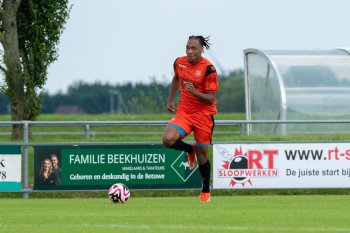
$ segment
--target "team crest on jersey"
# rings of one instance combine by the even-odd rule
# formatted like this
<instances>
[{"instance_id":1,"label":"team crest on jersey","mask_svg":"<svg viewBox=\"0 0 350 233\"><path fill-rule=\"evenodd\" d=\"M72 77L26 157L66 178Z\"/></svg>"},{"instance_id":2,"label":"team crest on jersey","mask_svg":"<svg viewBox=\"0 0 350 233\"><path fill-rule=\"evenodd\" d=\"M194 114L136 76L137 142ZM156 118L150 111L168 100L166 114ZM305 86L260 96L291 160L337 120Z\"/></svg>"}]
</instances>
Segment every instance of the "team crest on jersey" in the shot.
<instances>
[{"instance_id":1,"label":"team crest on jersey","mask_svg":"<svg viewBox=\"0 0 350 233\"><path fill-rule=\"evenodd\" d=\"M195 74L198 78L199 77L201 76L201 71L199 71L197 70Z\"/></svg>"}]
</instances>

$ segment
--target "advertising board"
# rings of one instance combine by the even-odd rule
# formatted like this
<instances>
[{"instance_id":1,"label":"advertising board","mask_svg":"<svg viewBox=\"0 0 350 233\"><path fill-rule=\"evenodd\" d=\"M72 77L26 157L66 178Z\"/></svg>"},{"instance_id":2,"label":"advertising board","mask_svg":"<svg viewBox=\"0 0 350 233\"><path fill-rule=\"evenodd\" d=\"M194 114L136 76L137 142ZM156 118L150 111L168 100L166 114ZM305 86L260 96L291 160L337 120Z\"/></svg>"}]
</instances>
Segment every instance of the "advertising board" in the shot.
<instances>
[{"instance_id":1,"label":"advertising board","mask_svg":"<svg viewBox=\"0 0 350 233\"><path fill-rule=\"evenodd\" d=\"M0 191L20 191L21 189L21 146L0 146Z\"/></svg>"},{"instance_id":2,"label":"advertising board","mask_svg":"<svg viewBox=\"0 0 350 233\"><path fill-rule=\"evenodd\" d=\"M213 189L271 189L294 188L350 188L350 145L347 143L278 143L260 144L217 144L213 145Z\"/></svg>"},{"instance_id":3,"label":"advertising board","mask_svg":"<svg viewBox=\"0 0 350 233\"><path fill-rule=\"evenodd\" d=\"M144 189L148 190L157 189L201 189L201 179L198 169L192 170L189 169L187 156L184 152L166 148L160 145L130 146L124 146L55 146L35 147L34 152L35 167L34 186L34 190L96 190L107 189L115 183L122 183L128 186L130 190Z\"/></svg>"}]
</instances>

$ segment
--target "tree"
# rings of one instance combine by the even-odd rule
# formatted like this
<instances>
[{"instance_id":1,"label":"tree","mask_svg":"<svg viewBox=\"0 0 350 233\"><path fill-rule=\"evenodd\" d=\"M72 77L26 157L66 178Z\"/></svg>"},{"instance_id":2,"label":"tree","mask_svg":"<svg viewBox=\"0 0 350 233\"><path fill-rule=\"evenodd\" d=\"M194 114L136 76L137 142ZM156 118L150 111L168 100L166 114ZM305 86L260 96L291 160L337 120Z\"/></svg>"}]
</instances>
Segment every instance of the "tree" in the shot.
<instances>
[{"instance_id":1,"label":"tree","mask_svg":"<svg viewBox=\"0 0 350 233\"><path fill-rule=\"evenodd\" d=\"M51 63L58 59L57 47L60 36L63 32L65 23L69 17L71 7L68 7L68 0L0 0L0 41L4 49L3 59L0 68L4 75L4 82L1 86L3 92L9 97L11 105L11 116L13 121L30 120L34 120L39 115L43 99L43 88L47 79L47 70ZM22 125L14 125L12 128L12 139L22 139Z\"/></svg>"}]
</instances>

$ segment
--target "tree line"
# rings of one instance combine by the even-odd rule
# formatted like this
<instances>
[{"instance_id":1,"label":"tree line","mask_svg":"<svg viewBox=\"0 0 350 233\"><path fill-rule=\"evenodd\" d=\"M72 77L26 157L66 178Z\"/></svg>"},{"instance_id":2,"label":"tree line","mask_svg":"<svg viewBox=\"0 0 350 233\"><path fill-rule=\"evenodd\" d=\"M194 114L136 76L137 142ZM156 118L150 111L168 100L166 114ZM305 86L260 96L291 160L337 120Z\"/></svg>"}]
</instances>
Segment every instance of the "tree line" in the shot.
<instances>
[{"instance_id":1,"label":"tree line","mask_svg":"<svg viewBox=\"0 0 350 233\"><path fill-rule=\"evenodd\" d=\"M161 83L156 81L155 78L151 78L151 84L138 83L133 85L130 83L116 85L104 84L98 82L90 84L80 81L70 85L66 94L60 93L54 94L44 93L41 114L53 114L58 106L71 105L77 105L81 107L90 114L100 114L110 112L110 97L109 90L118 90L121 94L122 98L120 103L118 103L118 99L115 95L115 109L121 104L121 109L123 114L150 114L163 113L167 112L166 105L171 83ZM218 76L219 88L217 95L217 107L220 112L245 112L244 79L244 75L243 70L236 70L225 76ZM0 114L6 114L10 103L8 96L1 95L0 104ZM175 105L180 98L179 90L174 99Z\"/></svg>"}]
</instances>

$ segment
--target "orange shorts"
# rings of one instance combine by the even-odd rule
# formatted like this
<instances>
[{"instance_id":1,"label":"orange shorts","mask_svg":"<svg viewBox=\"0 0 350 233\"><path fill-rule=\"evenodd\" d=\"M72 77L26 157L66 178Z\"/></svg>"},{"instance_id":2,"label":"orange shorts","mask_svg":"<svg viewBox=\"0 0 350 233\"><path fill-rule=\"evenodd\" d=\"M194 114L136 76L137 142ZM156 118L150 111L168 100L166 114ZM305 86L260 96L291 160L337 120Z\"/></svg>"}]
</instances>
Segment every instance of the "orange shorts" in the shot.
<instances>
[{"instance_id":1,"label":"orange shorts","mask_svg":"<svg viewBox=\"0 0 350 233\"><path fill-rule=\"evenodd\" d=\"M213 115L186 114L185 112L177 112L168 124L169 125L174 127L178 129L182 135L181 139L185 138L189 134L193 131L195 140L196 141L196 145L201 146L207 146L211 144L212 135L214 126L215 126L214 121Z\"/></svg>"}]
</instances>

